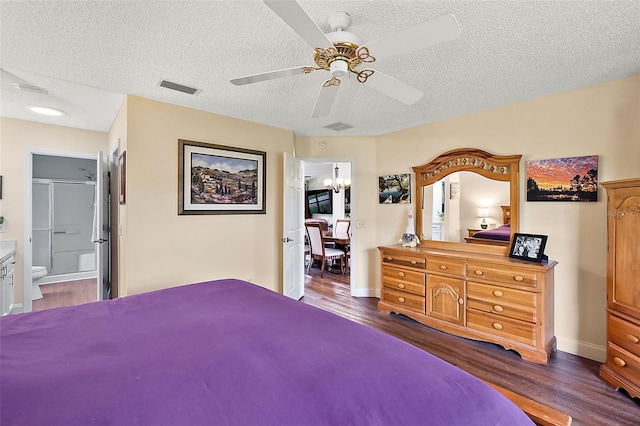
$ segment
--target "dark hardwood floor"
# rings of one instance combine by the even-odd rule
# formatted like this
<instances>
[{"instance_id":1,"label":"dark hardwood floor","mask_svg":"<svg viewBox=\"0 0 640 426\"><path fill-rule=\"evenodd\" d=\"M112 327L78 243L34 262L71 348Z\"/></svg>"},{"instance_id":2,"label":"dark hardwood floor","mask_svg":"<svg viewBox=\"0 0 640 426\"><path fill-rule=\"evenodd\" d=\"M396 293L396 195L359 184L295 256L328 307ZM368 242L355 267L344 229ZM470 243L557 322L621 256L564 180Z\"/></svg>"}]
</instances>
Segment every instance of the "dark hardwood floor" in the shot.
<instances>
[{"instance_id":1,"label":"dark hardwood floor","mask_svg":"<svg viewBox=\"0 0 640 426\"><path fill-rule=\"evenodd\" d=\"M525 396L572 416L574 425L640 425L640 401L631 398L623 391L614 391L598 378L600 363L560 351L553 354L545 367L521 359L516 352L503 350L500 346L452 336L430 328L401 315L387 315L377 311L378 298L355 298L350 296L348 277L333 273L325 273L321 279L318 269L312 268L305 284L305 295L301 301L387 333L414 345L484 380Z\"/></svg>"}]
</instances>

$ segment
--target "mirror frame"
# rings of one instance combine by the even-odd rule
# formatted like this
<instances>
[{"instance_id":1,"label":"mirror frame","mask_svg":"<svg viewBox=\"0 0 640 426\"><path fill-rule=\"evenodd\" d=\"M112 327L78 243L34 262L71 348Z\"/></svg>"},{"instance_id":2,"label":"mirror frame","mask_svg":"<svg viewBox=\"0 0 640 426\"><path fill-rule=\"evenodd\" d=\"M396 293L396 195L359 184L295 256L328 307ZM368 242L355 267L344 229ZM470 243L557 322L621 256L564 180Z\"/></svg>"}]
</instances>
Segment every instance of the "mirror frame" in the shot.
<instances>
[{"instance_id":1,"label":"mirror frame","mask_svg":"<svg viewBox=\"0 0 640 426\"><path fill-rule=\"evenodd\" d=\"M430 185L452 173L462 171L474 172L492 180L510 182L510 222L511 240L519 228L519 166L522 155L501 156L492 154L482 150L471 148L461 148L445 152L426 164L413 167L416 184L416 234L421 238L423 234L422 213L423 198L422 187Z\"/></svg>"}]
</instances>

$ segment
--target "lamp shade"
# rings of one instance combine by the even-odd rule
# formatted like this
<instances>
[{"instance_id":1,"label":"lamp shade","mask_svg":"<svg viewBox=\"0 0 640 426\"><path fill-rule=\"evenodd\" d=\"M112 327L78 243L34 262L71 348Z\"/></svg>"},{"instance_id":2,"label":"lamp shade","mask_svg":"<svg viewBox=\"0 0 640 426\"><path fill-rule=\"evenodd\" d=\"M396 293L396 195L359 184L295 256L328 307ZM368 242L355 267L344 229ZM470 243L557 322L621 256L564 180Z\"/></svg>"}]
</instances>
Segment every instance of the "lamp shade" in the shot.
<instances>
[{"instance_id":1,"label":"lamp shade","mask_svg":"<svg viewBox=\"0 0 640 426\"><path fill-rule=\"evenodd\" d=\"M488 214L488 208L486 207L479 207L478 210L477 217L482 218L486 218Z\"/></svg>"}]
</instances>

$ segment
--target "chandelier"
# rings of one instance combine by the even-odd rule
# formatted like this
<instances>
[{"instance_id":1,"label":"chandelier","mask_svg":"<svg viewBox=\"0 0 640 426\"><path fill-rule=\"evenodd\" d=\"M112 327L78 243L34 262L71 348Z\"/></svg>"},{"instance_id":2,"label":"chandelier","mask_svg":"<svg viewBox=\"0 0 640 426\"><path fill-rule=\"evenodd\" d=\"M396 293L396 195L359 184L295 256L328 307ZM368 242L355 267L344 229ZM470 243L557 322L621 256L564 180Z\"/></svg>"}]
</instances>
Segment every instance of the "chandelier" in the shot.
<instances>
[{"instance_id":1,"label":"chandelier","mask_svg":"<svg viewBox=\"0 0 640 426\"><path fill-rule=\"evenodd\" d=\"M350 179L344 179L339 176L339 169L336 164L334 171L333 179L325 179L324 182L325 187L332 190L336 193L338 193L343 189L350 187Z\"/></svg>"}]
</instances>

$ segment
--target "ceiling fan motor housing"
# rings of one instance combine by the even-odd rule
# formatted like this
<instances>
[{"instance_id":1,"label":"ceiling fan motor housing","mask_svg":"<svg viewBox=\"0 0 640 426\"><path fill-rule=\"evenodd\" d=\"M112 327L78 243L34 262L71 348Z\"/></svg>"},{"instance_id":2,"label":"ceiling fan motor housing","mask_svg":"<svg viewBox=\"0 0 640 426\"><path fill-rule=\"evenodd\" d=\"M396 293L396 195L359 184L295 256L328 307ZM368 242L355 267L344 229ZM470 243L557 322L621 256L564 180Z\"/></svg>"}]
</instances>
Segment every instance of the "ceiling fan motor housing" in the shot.
<instances>
[{"instance_id":1,"label":"ceiling fan motor housing","mask_svg":"<svg viewBox=\"0 0 640 426\"><path fill-rule=\"evenodd\" d=\"M332 77L339 78L345 77L349 71L348 65L346 61L341 59L331 61L330 68L330 73Z\"/></svg>"}]
</instances>

